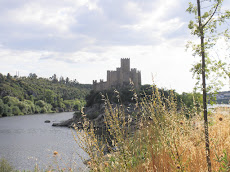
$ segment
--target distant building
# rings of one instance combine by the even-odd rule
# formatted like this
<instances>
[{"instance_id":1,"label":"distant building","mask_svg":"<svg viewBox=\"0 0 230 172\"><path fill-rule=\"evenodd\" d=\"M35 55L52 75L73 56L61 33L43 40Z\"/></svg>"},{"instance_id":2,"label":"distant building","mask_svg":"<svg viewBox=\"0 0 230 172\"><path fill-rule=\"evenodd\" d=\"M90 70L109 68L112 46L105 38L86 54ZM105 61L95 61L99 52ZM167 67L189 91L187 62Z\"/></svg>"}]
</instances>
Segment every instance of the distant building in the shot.
<instances>
[{"instance_id":1,"label":"distant building","mask_svg":"<svg viewBox=\"0 0 230 172\"><path fill-rule=\"evenodd\" d=\"M121 88L125 86L130 84L130 80L134 83L134 87L138 90L141 84L141 72L139 71L135 68L130 69L130 59L128 58L122 58L121 61L121 67L117 68L116 67L116 71L107 71L107 81L100 80L100 82L97 82L97 80L93 80L93 90L95 91L99 91L108 90L112 88Z\"/></svg>"}]
</instances>

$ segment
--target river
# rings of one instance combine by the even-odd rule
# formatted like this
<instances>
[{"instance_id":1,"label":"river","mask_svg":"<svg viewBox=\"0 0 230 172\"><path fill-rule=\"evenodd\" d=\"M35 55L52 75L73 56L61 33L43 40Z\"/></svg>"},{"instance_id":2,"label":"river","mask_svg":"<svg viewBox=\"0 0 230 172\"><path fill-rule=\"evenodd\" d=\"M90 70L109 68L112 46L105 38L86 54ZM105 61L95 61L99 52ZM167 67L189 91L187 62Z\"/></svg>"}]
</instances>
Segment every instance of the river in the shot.
<instances>
[{"instance_id":1,"label":"river","mask_svg":"<svg viewBox=\"0 0 230 172\"><path fill-rule=\"evenodd\" d=\"M13 165L15 169L20 170L33 170L37 164L39 169L48 169L51 165L53 169L62 168L70 168L76 171L88 171L86 167L83 163L79 155L86 159L88 158L85 152L75 143L74 138L72 133L72 129L63 127L52 127L53 122L58 122L69 119L73 116L73 112L66 112L62 113L46 114L41 114L20 116L16 116L0 118L0 158L4 158ZM53 154L54 150L58 152L58 155L54 156ZM44 120L50 120L51 123L45 123Z\"/></svg>"}]
</instances>

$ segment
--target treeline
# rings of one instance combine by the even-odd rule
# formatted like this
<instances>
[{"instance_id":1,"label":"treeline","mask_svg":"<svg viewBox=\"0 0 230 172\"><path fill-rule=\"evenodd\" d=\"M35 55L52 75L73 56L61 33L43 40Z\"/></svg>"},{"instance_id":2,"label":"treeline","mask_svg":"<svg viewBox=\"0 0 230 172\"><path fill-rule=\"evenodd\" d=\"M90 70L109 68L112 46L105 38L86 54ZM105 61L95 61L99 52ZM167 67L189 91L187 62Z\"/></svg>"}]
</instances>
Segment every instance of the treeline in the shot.
<instances>
[{"instance_id":1,"label":"treeline","mask_svg":"<svg viewBox=\"0 0 230 172\"><path fill-rule=\"evenodd\" d=\"M90 91L92 86L89 84L81 84L75 80L70 80L67 76L67 78L62 77L58 78L55 73L51 78L42 78L33 73L29 74L29 76L25 77L11 76L10 74L4 75L0 73L0 116L5 116L20 115L42 113L60 112L67 111L74 111L78 110L85 105L85 97Z\"/></svg>"},{"instance_id":2,"label":"treeline","mask_svg":"<svg viewBox=\"0 0 230 172\"><path fill-rule=\"evenodd\" d=\"M179 107L177 108L180 108L183 104L187 106L188 108L192 107L196 104L201 102L202 100L202 95L199 93L187 93L183 92L182 94L177 93L175 90L160 89L154 86L146 84L147 85L142 85L138 91L134 91L131 87L132 86L127 86L125 89L124 87L115 91L113 90L109 90L100 92L96 92L92 90L86 97L86 106L91 106L96 103L103 103L103 98L107 98L109 99L111 103L117 103L119 102L123 104L134 103L137 101L141 102L140 101L144 98L150 98L154 90L158 89L159 93L160 93L163 100L162 101L170 96L171 92L175 95L177 103Z\"/></svg>"}]
</instances>

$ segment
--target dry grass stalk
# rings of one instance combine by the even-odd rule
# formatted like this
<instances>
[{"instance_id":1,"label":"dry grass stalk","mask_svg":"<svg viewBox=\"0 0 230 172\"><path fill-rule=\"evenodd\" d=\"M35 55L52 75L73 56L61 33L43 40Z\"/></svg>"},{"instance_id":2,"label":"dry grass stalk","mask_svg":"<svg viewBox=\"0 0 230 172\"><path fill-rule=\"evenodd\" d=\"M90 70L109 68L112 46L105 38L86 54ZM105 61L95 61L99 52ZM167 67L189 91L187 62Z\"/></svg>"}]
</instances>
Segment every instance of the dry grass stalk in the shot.
<instances>
[{"instance_id":1,"label":"dry grass stalk","mask_svg":"<svg viewBox=\"0 0 230 172\"><path fill-rule=\"evenodd\" d=\"M204 133L202 120L202 115L196 106L189 110L184 106L178 109L176 98L172 91L167 99L155 88L153 93L150 97L144 97L138 105L139 109L136 119L139 123L139 129L132 135L130 129L130 124L122 106L112 107L108 99L105 101L106 105L105 118L106 127L112 141L112 145L107 142L107 146L112 146L119 150L116 153L112 148L110 156L104 156L102 149L103 142L96 136L93 128L88 129L89 121L85 120L85 127L83 131L77 130L76 140L81 147L88 153L91 159L90 166L93 171L181 171L207 171L205 149ZM229 158L230 144L230 120L228 115L217 113L209 117L211 122L210 129L210 137L212 171L228 171L230 168ZM190 118L185 117L189 113Z\"/></svg>"}]
</instances>

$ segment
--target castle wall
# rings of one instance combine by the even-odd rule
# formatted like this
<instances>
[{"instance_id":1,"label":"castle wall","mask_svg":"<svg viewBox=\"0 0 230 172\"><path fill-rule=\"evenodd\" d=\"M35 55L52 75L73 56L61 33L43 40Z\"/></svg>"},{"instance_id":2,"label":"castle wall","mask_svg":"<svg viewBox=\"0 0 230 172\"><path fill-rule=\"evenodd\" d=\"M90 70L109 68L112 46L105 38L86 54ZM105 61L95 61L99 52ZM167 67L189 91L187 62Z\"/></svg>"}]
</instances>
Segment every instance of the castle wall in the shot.
<instances>
[{"instance_id":1,"label":"castle wall","mask_svg":"<svg viewBox=\"0 0 230 172\"><path fill-rule=\"evenodd\" d=\"M118 68L116 69L117 73L117 80L115 84L115 85L120 86L124 85L123 84L123 73L121 68Z\"/></svg>"},{"instance_id":2,"label":"castle wall","mask_svg":"<svg viewBox=\"0 0 230 172\"><path fill-rule=\"evenodd\" d=\"M117 71L111 71L111 81L110 79L111 83L111 86L116 85L118 78Z\"/></svg>"},{"instance_id":3,"label":"castle wall","mask_svg":"<svg viewBox=\"0 0 230 172\"><path fill-rule=\"evenodd\" d=\"M131 79L134 84L135 89L138 85L138 74L136 68L133 69L131 69L131 77L132 75Z\"/></svg>"},{"instance_id":4,"label":"castle wall","mask_svg":"<svg viewBox=\"0 0 230 172\"><path fill-rule=\"evenodd\" d=\"M125 85L129 85L131 79L134 84L134 86L137 90L139 87L140 84L141 86L141 75L140 71L137 71L136 68L130 70L130 59L126 58L125 59L121 59L121 66L120 68L116 68L116 71L107 71L107 82L104 82L102 79L98 84L96 80L93 80L93 90L98 91L100 91L110 89L114 87L117 88L121 87Z\"/></svg>"}]
</instances>

